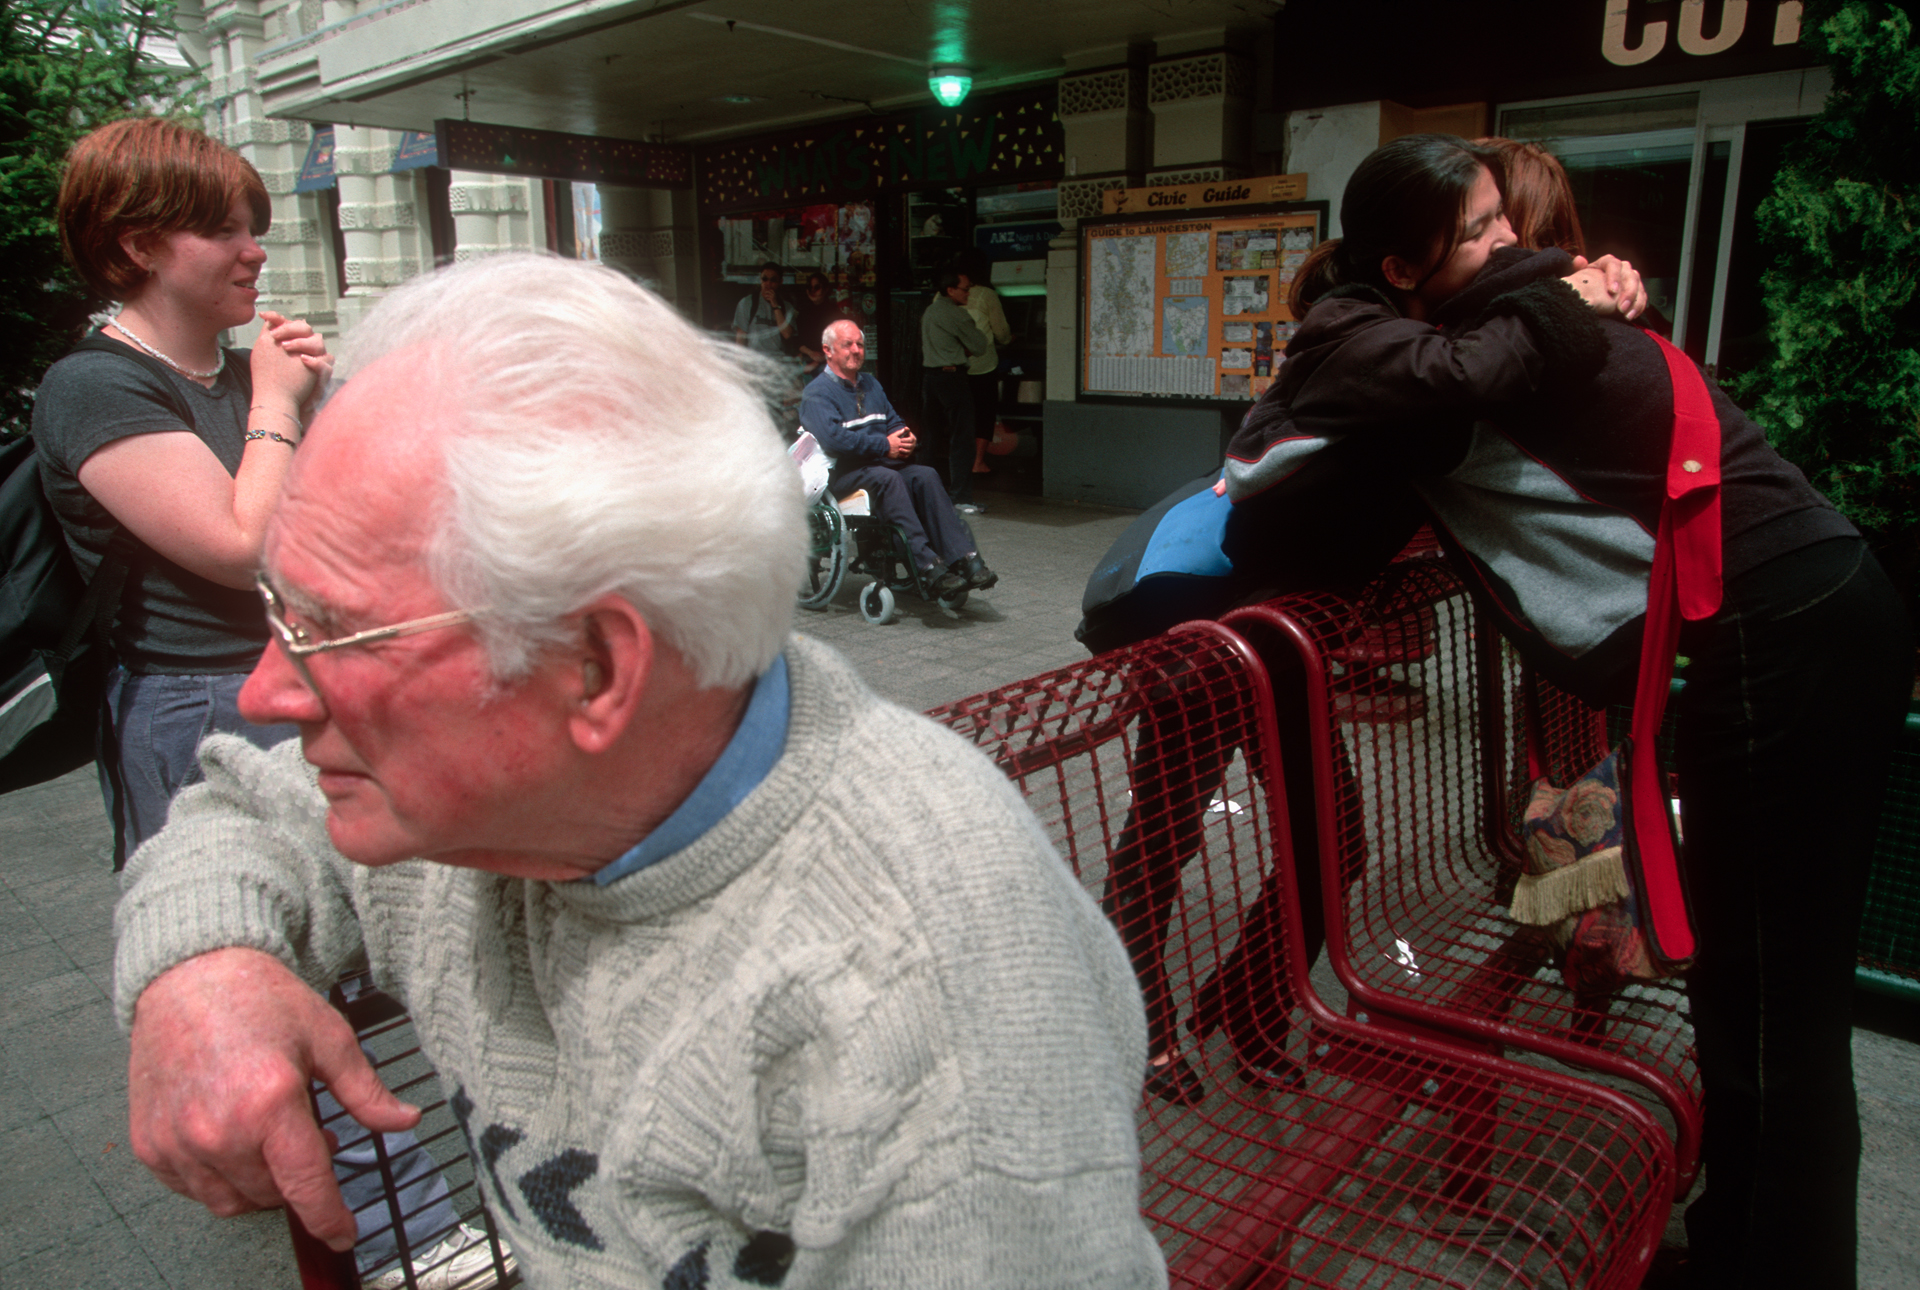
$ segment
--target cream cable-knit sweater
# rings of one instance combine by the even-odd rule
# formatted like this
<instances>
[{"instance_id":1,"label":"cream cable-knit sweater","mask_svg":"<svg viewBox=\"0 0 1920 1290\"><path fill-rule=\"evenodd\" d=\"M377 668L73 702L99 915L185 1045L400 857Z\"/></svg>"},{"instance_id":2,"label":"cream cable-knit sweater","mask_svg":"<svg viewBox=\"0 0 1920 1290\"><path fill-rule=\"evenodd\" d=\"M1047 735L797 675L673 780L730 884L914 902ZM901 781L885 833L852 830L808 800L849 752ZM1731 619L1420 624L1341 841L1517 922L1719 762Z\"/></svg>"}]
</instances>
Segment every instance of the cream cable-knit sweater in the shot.
<instances>
[{"instance_id":1,"label":"cream cable-knit sweater","mask_svg":"<svg viewBox=\"0 0 1920 1290\"><path fill-rule=\"evenodd\" d=\"M488 1203L533 1287L950 1287L1115 1290L1166 1285L1163 1261L1139 1214L1135 1111L1146 1054L1141 1001L1117 937L1042 835L1016 792L982 755L931 722L879 700L823 645L791 642L792 718L782 760L740 807L686 850L613 884L528 882L418 860L371 870L339 857L324 833L325 804L294 740L269 753L220 735L202 749L208 782L179 796L167 828L135 856L117 915L116 1003L124 1026L143 987L168 966L210 948L245 944L271 952L318 986L364 946L380 979L405 1001L466 1131Z\"/></svg>"}]
</instances>

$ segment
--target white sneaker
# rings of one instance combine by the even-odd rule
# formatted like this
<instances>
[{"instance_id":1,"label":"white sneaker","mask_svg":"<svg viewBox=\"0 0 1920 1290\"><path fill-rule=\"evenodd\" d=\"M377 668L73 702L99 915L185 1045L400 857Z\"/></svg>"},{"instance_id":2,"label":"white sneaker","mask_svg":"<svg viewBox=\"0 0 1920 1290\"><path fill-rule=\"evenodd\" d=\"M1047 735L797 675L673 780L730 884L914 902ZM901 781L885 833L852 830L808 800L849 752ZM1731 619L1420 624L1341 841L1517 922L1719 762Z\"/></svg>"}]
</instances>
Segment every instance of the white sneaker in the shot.
<instances>
[{"instance_id":1,"label":"white sneaker","mask_svg":"<svg viewBox=\"0 0 1920 1290\"><path fill-rule=\"evenodd\" d=\"M493 1265L492 1251L485 1232L463 1223L445 1240L428 1251L415 1255L412 1261L415 1290L487 1290L500 1282ZM403 1290L407 1285L404 1268L397 1266L363 1283L365 1290ZM511 1272L515 1266L515 1258L502 1242L503 1272Z\"/></svg>"}]
</instances>

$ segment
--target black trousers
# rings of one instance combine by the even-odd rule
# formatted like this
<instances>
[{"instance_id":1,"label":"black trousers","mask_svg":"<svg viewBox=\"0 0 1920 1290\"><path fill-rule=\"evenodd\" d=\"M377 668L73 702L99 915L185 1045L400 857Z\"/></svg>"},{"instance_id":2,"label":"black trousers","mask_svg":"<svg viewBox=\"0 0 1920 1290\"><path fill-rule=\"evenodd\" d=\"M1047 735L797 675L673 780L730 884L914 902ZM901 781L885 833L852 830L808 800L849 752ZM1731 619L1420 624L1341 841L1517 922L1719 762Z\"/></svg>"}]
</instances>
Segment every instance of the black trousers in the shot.
<instances>
[{"instance_id":1,"label":"black trousers","mask_svg":"<svg viewBox=\"0 0 1920 1290\"><path fill-rule=\"evenodd\" d=\"M998 410L1000 378L996 372L977 375L969 374L968 378L973 404L973 433L976 440L991 440Z\"/></svg>"},{"instance_id":2,"label":"black trousers","mask_svg":"<svg viewBox=\"0 0 1920 1290\"><path fill-rule=\"evenodd\" d=\"M876 464L856 468L834 477L833 492L841 498L858 488L869 491L873 514L901 527L917 568L943 567L975 551L972 535L955 511L936 472L925 465L903 464L897 466Z\"/></svg>"},{"instance_id":3,"label":"black trousers","mask_svg":"<svg viewBox=\"0 0 1920 1290\"><path fill-rule=\"evenodd\" d=\"M1166 957L1167 934L1184 867L1199 848L1203 818L1237 747L1211 735L1228 717L1206 711L1203 702L1173 698L1151 705L1140 719L1131 785L1132 801L1110 860L1102 907L1121 935L1141 987L1148 1021L1151 1056L1180 1047ZM1271 872L1241 917L1235 947L1195 990L1190 1030L1198 1040L1222 1027L1238 1055L1258 1066L1279 1067L1290 1031L1291 991L1285 984L1285 909L1297 905L1307 962L1317 959L1325 939L1316 801L1311 768L1313 748L1301 663L1284 641L1254 640L1272 682L1295 869L1293 885ZM1336 809L1352 848L1340 867L1343 891L1366 859L1358 842L1359 785L1342 747L1334 766Z\"/></svg>"},{"instance_id":4,"label":"black trousers","mask_svg":"<svg viewBox=\"0 0 1920 1290\"><path fill-rule=\"evenodd\" d=\"M1678 759L1685 839L1684 861L1698 935L1698 960L1687 981L1705 1100L1705 1191L1686 1214L1696 1287L1848 1289L1856 1284L1856 1194L1861 1141L1851 1063L1851 996L1861 904L1887 769L1914 676L1910 626L1898 596L1862 542L1838 538L1774 559L1730 582L1723 611L1683 636L1687 684L1678 709Z\"/></svg>"},{"instance_id":5,"label":"black trousers","mask_svg":"<svg viewBox=\"0 0 1920 1290\"><path fill-rule=\"evenodd\" d=\"M940 368L925 368L923 387L923 434L915 458L938 468L946 481L950 497L957 503L972 501L972 465L974 454L974 412L971 382L964 369L950 371Z\"/></svg>"}]
</instances>

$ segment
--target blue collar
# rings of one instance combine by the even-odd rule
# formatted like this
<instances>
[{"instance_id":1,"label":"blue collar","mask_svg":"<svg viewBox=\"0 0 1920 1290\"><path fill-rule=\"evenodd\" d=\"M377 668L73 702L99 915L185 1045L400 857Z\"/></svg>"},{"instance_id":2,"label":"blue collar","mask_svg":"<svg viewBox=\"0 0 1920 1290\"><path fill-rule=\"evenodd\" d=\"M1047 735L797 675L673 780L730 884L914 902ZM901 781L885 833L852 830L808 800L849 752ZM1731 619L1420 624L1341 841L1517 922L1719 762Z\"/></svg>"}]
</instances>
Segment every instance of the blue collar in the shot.
<instances>
[{"instance_id":1,"label":"blue collar","mask_svg":"<svg viewBox=\"0 0 1920 1290\"><path fill-rule=\"evenodd\" d=\"M602 887L656 863L691 845L734 810L769 773L783 753L789 724L790 690L787 664L783 653L757 680L747 708L728 744L691 794L658 827L633 848L592 875L591 880Z\"/></svg>"}]
</instances>

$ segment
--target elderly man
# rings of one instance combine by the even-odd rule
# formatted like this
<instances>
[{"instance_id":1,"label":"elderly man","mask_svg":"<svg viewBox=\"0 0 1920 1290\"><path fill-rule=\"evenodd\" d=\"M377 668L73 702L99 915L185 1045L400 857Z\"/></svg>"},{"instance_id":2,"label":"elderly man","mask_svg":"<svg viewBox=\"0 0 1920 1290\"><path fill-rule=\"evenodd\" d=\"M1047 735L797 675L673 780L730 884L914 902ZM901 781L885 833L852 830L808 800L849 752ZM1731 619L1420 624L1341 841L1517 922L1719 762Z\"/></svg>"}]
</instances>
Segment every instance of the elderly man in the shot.
<instances>
[{"instance_id":1,"label":"elderly man","mask_svg":"<svg viewBox=\"0 0 1920 1290\"><path fill-rule=\"evenodd\" d=\"M979 557L971 535L933 468L910 463L917 440L872 374L862 372L865 350L862 329L850 319L830 323L821 337L827 368L804 388L800 406L801 423L836 461L831 487L837 497L864 488L873 500L874 513L901 528L920 574L937 597L996 585L998 577Z\"/></svg>"},{"instance_id":2,"label":"elderly man","mask_svg":"<svg viewBox=\"0 0 1920 1290\"><path fill-rule=\"evenodd\" d=\"M163 1181L225 1215L284 1202L336 1248L353 1237L306 1094L313 1076L370 1128L404 1129L418 1114L385 1091L316 987L361 953L407 1005L469 1139L483 1195L533 1286L1164 1286L1164 1264L1138 1213L1134 1109L1145 1061L1142 1006L1117 940L1000 774L964 741L873 696L836 654L787 633L805 538L798 483L740 365L655 298L613 272L558 260L502 257L451 270L395 291L350 336L336 393L296 457L266 542L261 588L276 637L240 698L251 720L297 722L302 741L265 752L227 735L203 746L206 782L177 798L168 826L137 853L117 916L116 1006L131 1031L131 1144Z\"/></svg>"}]
</instances>

